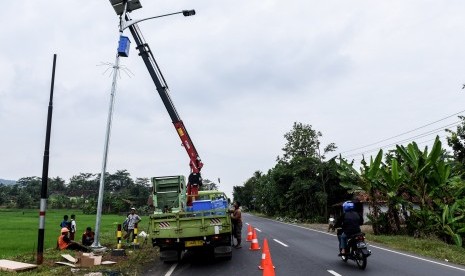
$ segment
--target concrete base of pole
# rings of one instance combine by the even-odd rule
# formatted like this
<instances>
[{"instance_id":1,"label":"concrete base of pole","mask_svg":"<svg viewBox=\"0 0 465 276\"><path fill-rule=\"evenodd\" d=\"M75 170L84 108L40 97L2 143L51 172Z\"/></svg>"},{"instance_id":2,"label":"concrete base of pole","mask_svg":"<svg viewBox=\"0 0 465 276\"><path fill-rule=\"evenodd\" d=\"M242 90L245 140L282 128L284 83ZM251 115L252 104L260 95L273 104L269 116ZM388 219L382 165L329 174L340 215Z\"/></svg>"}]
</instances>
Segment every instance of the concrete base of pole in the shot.
<instances>
[{"instance_id":1,"label":"concrete base of pole","mask_svg":"<svg viewBox=\"0 0 465 276\"><path fill-rule=\"evenodd\" d=\"M107 248L102 246L95 246L97 247L91 246L90 249L93 253L103 253L107 251Z\"/></svg>"},{"instance_id":2,"label":"concrete base of pole","mask_svg":"<svg viewBox=\"0 0 465 276\"><path fill-rule=\"evenodd\" d=\"M126 256L126 254L125 249L113 249L111 253L112 256Z\"/></svg>"}]
</instances>

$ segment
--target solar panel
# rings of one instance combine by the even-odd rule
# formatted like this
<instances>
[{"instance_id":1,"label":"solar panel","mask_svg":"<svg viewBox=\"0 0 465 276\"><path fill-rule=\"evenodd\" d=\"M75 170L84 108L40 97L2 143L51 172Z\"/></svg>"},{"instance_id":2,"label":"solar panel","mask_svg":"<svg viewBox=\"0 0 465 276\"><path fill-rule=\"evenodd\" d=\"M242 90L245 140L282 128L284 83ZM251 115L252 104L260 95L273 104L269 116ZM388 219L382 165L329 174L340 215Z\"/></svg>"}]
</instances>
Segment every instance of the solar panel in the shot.
<instances>
[{"instance_id":1,"label":"solar panel","mask_svg":"<svg viewBox=\"0 0 465 276\"><path fill-rule=\"evenodd\" d=\"M124 9L123 0L110 0L110 2L114 9L117 15L121 15L123 13ZM142 6L139 0L128 0L127 3L127 12L130 12L137 9L142 8Z\"/></svg>"}]
</instances>

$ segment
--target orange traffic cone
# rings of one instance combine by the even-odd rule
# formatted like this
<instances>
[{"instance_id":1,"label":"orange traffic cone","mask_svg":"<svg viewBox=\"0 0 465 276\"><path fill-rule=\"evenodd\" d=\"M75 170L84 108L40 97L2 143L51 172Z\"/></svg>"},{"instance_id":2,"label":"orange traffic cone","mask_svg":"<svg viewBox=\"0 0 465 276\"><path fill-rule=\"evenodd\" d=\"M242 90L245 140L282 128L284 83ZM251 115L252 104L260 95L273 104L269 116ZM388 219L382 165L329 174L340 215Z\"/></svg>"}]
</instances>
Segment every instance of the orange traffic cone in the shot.
<instances>
[{"instance_id":1,"label":"orange traffic cone","mask_svg":"<svg viewBox=\"0 0 465 276\"><path fill-rule=\"evenodd\" d=\"M249 242L251 242L253 238L252 227L249 223L247 233L247 237L246 241Z\"/></svg>"},{"instance_id":2,"label":"orange traffic cone","mask_svg":"<svg viewBox=\"0 0 465 276\"><path fill-rule=\"evenodd\" d=\"M262 276L275 276L275 271L273 266L272 265L268 265L264 268Z\"/></svg>"},{"instance_id":3,"label":"orange traffic cone","mask_svg":"<svg viewBox=\"0 0 465 276\"><path fill-rule=\"evenodd\" d=\"M260 245L259 247L257 236L256 231L257 230L253 229L253 235L251 244L250 249L251 250L260 250Z\"/></svg>"},{"instance_id":4,"label":"orange traffic cone","mask_svg":"<svg viewBox=\"0 0 465 276\"><path fill-rule=\"evenodd\" d=\"M258 267L260 270L264 270L266 266L270 266L274 269L275 268L272 262L271 256L268 245L267 239L265 238L263 242L263 247L261 263Z\"/></svg>"}]
</instances>

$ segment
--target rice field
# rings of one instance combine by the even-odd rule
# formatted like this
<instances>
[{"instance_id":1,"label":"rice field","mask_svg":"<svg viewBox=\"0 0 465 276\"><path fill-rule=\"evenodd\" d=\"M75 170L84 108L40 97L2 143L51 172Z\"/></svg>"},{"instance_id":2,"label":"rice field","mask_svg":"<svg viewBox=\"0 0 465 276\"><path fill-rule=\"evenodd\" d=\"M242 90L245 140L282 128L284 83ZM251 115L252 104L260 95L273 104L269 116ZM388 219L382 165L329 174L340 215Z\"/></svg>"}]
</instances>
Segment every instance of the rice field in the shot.
<instances>
[{"instance_id":1,"label":"rice field","mask_svg":"<svg viewBox=\"0 0 465 276\"><path fill-rule=\"evenodd\" d=\"M0 209L0 259L10 259L15 256L28 254L35 255L37 251L39 219L39 210L24 210ZM47 210L45 220L45 234L44 249L56 247L56 242L61 230L60 225L64 215L76 214L77 230L75 240L80 242L82 234L89 225L94 231L95 225L96 215L85 215L79 210ZM105 245L116 244L116 234L117 224L123 222L126 217L117 215L102 215L100 227L100 244ZM142 220L139 226L140 231L145 230L148 225L148 217L141 216Z\"/></svg>"}]
</instances>

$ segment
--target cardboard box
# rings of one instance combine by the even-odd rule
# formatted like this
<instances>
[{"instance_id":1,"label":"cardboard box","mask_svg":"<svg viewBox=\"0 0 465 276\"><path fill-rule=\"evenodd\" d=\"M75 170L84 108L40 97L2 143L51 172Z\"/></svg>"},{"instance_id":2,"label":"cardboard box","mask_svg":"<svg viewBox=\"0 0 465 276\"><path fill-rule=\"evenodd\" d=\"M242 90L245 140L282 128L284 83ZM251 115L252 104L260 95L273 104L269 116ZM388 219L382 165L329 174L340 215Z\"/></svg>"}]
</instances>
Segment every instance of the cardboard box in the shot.
<instances>
[{"instance_id":1,"label":"cardboard box","mask_svg":"<svg viewBox=\"0 0 465 276\"><path fill-rule=\"evenodd\" d=\"M77 264L78 266L83 267L91 267L95 265L100 265L102 260L102 256L93 255L92 253L84 253L78 252L76 255L77 260L78 258Z\"/></svg>"}]
</instances>

